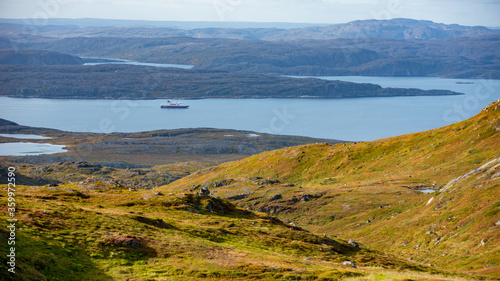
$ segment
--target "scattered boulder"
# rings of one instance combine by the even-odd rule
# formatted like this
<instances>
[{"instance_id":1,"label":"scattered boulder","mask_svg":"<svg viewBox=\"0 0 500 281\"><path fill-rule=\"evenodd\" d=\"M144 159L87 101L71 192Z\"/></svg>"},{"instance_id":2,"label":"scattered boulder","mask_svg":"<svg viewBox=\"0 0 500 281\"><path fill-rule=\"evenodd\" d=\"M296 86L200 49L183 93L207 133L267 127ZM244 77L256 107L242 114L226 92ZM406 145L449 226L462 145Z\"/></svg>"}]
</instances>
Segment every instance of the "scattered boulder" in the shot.
<instances>
[{"instance_id":1,"label":"scattered boulder","mask_svg":"<svg viewBox=\"0 0 500 281\"><path fill-rule=\"evenodd\" d=\"M207 211L211 213L224 214L227 212L232 210L232 209L231 205L225 204L222 199L218 198L210 198L205 208Z\"/></svg>"},{"instance_id":2,"label":"scattered boulder","mask_svg":"<svg viewBox=\"0 0 500 281\"><path fill-rule=\"evenodd\" d=\"M222 180L213 182L207 182L202 185L202 187L209 188L215 188L229 185L230 184L235 180L232 179L226 179ZM191 189L194 190L198 187L196 186L192 186Z\"/></svg>"},{"instance_id":3,"label":"scattered boulder","mask_svg":"<svg viewBox=\"0 0 500 281\"><path fill-rule=\"evenodd\" d=\"M201 195L204 196L209 196L210 194L210 192L208 188L204 187L202 187L201 190Z\"/></svg>"},{"instance_id":4,"label":"scattered boulder","mask_svg":"<svg viewBox=\"0 0 500 281\"><path fill-rule=\"evenodd\" d=\"M342 265L345 266L350 266L354 268L357 268L356 264L354 262L350 261L346 261L342 262Z\"/></svg>"},{"instance_id":5,"label":"scattered boulder","mask_svg":"<svg viewBox=\"0 0 500 281\"><path fill-rule=\"evenodd\" d=\"M271 213L278 214L280 211L281 210L279 206L269 206L266 211L267 213Z\"/></svg>"},{"instance_id":6,"label":"scattered boulder","mask_svg":"<svg viewBox=\"0 0 500 281\"><path fill-rule=\"evenodd\" d=\"M231 179L223 179L225 180L221 180L213 183L212 185L213 187L217 187L226 186L232 183L234 181Z\"/></svg>"},{"instance_id":7,"label":"scattered boulder","mask_svg":"<svg viewBox=\"0 0 500 281\"><path fill-rule=\"evenodd\" d=\"M280 183L280 181L276 179L262 179L257 182L261 185L278 184Z\"/></svg>"},{"instance_id":8,"label":"scattered boulder","mask_svg":"<svg viewBox=\"0 0 500 281\"><path fill-rule=\"evenodd\" d=\"M239 200L247 198L250 195L248 194L237 194L239 195L232 196L227 198L227 199L232 200Z\"/></svg>"},{"instance_id":9,"label":"scattered boulder","mask_svg":"<svg viewBox=\"0 0 500 281\"><path fill-rule=\"evenodd\" d=\"M282 195L281 194L277 194L273 196L270 198L270 201L274 201L277 200L282 199Z\"/></svg>"},{"instance_id":10,"label":"scattered boulder","mask_svg":"<svg viewBox=\"0 0 500 281\"><path fill-rule=\"evenodd\" d=\"M302 195L300 199L301 202L305 202L310 201L310 199L313 197L309 194L304 194L306 195Z\"/></svg>"},{"instance_id":11,"label":"scattered boulder","mask_svg":"<svg viewBox=\"0 0 500 281\"><path fill-rule=\"evenodd\" d=\"M351 238L348 242L348 244L356 248L359 248L359 244L353 240Z\"/></svg>"}]
</instances>

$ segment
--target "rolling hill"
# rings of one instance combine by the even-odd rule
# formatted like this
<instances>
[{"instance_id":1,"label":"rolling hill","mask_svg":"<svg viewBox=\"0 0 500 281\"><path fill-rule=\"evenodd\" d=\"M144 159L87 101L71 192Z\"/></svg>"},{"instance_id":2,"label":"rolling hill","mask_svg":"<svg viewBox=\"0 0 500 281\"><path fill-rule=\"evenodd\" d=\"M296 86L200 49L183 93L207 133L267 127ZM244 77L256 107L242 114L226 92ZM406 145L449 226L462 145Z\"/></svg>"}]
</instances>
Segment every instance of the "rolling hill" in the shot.
<instances>
[{"instance_id":1,"label":"rolling hill","mask_svg":"<svg viewBox=\"0 0 500 281\"><path fill-rule=\"evenodd\" d=\"M401 18L387 20L359 20L343 24L315 27L308 27L285 30L274 36L266 38L268 40L286 40L309 39L317 39L324 40L340 38L382 38L402 40L419 40L453 38L466 37L476 37L495 34L497 32L486 27L474 26L449 25L423 20L417 20Z\"/></svg>"},{"instance_id":2,"label":"rolling hill","mask_svg":"<svg viewBox=\"0 0 500 281\"><path fill-rule=\"evenodd\" d=\"M345 239L352 238L368 246L406 258L417 264L425 264L448 270L471 273L498 278L500 274L499 242L500 212L499 201L500 189L500 100L485 108L475 117L449 126L429 131L368 142L331 145L322 143L306 145L266 152L241 160L198 172L159 189L163 192L197 190L202 187L208 187L214 194L233 201L239 206L276 215L280 218L318 233L337 235ZM434 190L429 194L418 191L424 189Z\"/></svg>"},{"instance_id":3,"label":"rolling hill","mask_svg":"<svg viewBox=\"0 0 500 281\"><path fill-rule=\"evenodd\" d=\"M48 186L18 186L16 190L16 203L18 203L15 253L16 261L15 274L7 274L7 247L1 247L1 262L2 280L72 280L233 280L357 280L361 278L379 278L387 276L398 279L432 280L437 277L441 280L471 280L425 266L419 266L380 252L358 247L335 237L314 234L265 214L252 212L237 207L229 202L214 197L180 193L164 194L150 190L131 191L125 188L98 182L93 183L72 183ZM1 242L6 242L11 233L6 229L0 229ZM1 196L0 203L6 207L7 197ZM0 212L0 218L7 219L6 212Z\"/></svg>"},{"instance_id":4,"label":"rolling hill","mask_svg":"<svg viewBox=\"0 0 500 281\"><path fill-rule=\"evenodd\" d=\"M350 76L354 75L385 76L422 76L499 79L499 32L488 28L441 24L432 22L406 19L356 21L344 24L289 29L267 28L182 28L178 26L123 26L123 22L117 22L117 26L80 27L73 25L28 26L12 23L0 23L0 50L41 50L58 52L81 56L129 59L141 62L191 64L197 69L220 70L231 72L288 75L327 75ZM37 30L35 35L25 32L32 29Z\"/></svg>"},{"instance_id":5,"label":"rolling hill","mask_svg":"<svg viewBox=\"0 0 500 281\"><path fill-rule=\"evenodd\" d=\"M271 75L234 73L223 71L199 70L189 70L172 68L128 65L107 65L85 66L78 65L64 66L59 65L45 66L0 65L0 96L4 96L20 98L68 98L91 99L155 99L159 98L176 99L217 98L337 98L360 97L412 96L427 95L459 95L459 93L447 90L431 90L392 88L384 88L375 84L342 82L344 81L328 81L320 79L302 79Z\"/></svg>"},{"instance_id":6,"label":"rolling hill","mask_svg":"<svg viewBox=\"0 0 500 281\"><path fill-rule=\"evenodd\" d=\"M36 65L40 66L51 65L81 65L84 63L82 59L78 57L66 54L55 52L45 51L19 50L15 51L12 50L8 51L0 51L0 64L9 65Z\"/></svg>"}]
</instances>

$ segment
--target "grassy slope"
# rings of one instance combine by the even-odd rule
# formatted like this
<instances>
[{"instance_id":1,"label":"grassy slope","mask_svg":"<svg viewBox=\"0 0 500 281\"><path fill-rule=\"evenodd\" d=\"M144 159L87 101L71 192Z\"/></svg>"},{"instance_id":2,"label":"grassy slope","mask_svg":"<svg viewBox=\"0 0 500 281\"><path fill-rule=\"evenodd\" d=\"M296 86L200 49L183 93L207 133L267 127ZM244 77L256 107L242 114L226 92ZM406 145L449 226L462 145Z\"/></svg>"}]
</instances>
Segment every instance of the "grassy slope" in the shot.
<instances>
[{"instance_id":1,"label":"grassy slope","mask_svg":"<svg viewBox=\"0 0 500 281\"><path fill-rule=\"evenodd\" d=\"M452 180L500 156L500 101L496 101L473 118L443 128L370 142L332 145L316 144L301 146L266 152L241 160L196 173L162 188L164 190L189 190L203 185L210 186L225 179L231 182L211 190L224 198L241 195L237 202L241 206L271 212L314 231L338 235L344 238L354 238L368 245L410 258L416 263L431 264L451 270L465 271L500 277L498 252L500 243L496 222L500 220L498 209L499 187L498 166L493 165L490 171L483 171L459 183L452 189L432 195L421 193L406 187L423 187L438 189L445 186ZM251 177L278 179L280 183L267 183ZM434 195L437 199L427 206L427 202ZM279 193L282 198L272 198ZM436 234L426 234L427 230ZM306 195L306 200L299 200ZM489 265L497 265L485 269Z\"/></svg>"},{"instance_id":2,"label":"grassy slope","mask_svg":"<svg viewBox=\"0 0 500 281\"><path fill-rule=\"evenodd\" d=\"M104 184L82 187L71 183L55 187L34 187L18 186L16 193L18 227L16 239L16 276L6 275L6 280L237 280L336 280L340 278L356 280L360 278L376 279L385 278L427 280L455 280L456 276L447 276L430 267L417 266L385 254L364 249L357 249L338 239L315 235L284 223L263 213L255 213L240 209L224 200L182 193L156 194L150 190L132 191ZM3 194L0 198L0 220L6 220L7 199ZM1 246L0 270L3 275L6 271L6 248ZM340 265L345 260L355 261L358 269ZM0 232L2 244L6 245L7 232L3 228Z\"/></svg>"}]
</instances>

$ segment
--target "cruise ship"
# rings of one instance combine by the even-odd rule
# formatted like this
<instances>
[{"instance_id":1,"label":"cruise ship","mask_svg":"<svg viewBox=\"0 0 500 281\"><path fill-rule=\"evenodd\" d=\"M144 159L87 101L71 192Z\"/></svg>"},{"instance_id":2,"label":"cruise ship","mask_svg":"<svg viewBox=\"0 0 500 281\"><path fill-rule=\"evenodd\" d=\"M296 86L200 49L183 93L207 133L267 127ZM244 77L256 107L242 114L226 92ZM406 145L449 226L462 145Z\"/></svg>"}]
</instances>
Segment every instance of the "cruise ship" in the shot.
<instances>
[{"instance_id":1,"label":"cruise ship","mask_svg":"<svg viewBox=\"0 0 500 281\"><path fill-rule=\"evenodd\" d=\"M167 101L167 104L161 104L161 108L187 108L190 106L180 102L173 102Z\"/></svg>"}]
</instances>

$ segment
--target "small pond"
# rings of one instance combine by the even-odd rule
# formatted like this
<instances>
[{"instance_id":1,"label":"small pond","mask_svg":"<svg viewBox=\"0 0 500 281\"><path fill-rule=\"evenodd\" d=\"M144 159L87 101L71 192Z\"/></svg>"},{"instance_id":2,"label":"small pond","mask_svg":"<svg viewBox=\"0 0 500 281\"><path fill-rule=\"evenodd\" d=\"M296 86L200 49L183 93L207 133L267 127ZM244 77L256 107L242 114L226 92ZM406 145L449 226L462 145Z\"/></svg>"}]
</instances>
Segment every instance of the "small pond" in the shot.
<instances>
[{"instance_id":1,"label":"small pond","mask_svg":"<svg viewBox=\"0 0 500 281\"><path fill-rule=\"evenodd\" d=\"M0 143L0 156L21 156L34 155L53 154L67 152L64 145L55 145L47 143L28 143L21 142L19 143Z\"/></svg>"}]
</instances>

